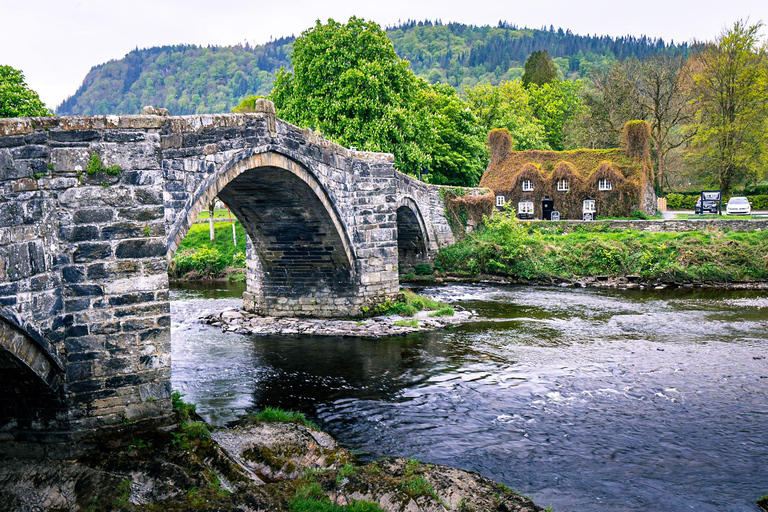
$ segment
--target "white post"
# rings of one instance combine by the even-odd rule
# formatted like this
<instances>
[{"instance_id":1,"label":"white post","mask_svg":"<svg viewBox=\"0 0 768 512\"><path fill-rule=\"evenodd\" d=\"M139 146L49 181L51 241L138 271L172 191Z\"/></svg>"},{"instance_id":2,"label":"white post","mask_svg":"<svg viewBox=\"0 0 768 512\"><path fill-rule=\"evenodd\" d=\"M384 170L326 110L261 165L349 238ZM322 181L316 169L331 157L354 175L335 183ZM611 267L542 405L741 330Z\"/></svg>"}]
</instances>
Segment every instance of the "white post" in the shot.
<instances>
[{"instance_id":1,"label":"white post","mask_svg":"<svg viewBox=\"0 0 768 512\"><path fill-rule=\"evenodd\" d=\"M214 201L209 204L209 232L210 242L214 242L215 238L214 225L214 216L215 198Z\"/></svg>"}]
</instances>

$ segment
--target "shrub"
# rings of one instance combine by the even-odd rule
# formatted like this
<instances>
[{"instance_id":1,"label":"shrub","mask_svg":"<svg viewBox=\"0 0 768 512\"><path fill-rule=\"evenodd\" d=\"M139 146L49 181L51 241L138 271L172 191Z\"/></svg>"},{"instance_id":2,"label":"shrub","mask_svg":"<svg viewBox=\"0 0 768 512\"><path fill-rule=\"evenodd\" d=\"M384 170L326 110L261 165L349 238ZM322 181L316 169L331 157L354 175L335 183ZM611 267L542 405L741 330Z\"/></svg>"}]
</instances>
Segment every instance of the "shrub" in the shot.
<instances>
[{"instance_id":1,"label":"shrub","mask_svg":"<svg viewBox=\"0 0 768 512\"><path fill-rule=\"evenodd\" d=\"M449 306L447 306L439 309L429 314L430 318L431 317L454 316L455 312L453 308Z\"/></svg>"},{"instance_id":2,"label":"shrub","mask_svg":"<svg viewBox=\"0 0 768 512\"><path fill-rule=\"evenodd\" d=\"M172 396L172 409L178 416L180 420L185 421L190 420L196 416L196 405L184 402L182 398L184 395L177 391L173 391Z\"/></svg>"},{"instance_id":3,"label":"shrub","mask_svg":"<svg viewBox=\"0 0 768 512\"><path fill-rule=\"evenodd\" d=\"M693 210L698 197L698 195L685 195L675 193L666 195L667 203L667 210Z\"/></svg>"},{"instance_id":4,"label":"shrub","mask_svg":"<svg viewBox=\"0 0 768 512\"><path fill-rule=\"evenodd\" d=\"M414 270L416 275L431 275L433 272L433 267L429 264L424 263L426 264L419 264L415 266Z\"/></svg>"},{"instance_id":5,"label":"shrub","mask_svg":"<svg viewBox=\"0 0 768 512\"><path fill-rule=\"evenodd\" d=\"M646 214L646 213L640 210L633 210L630 214L630 218L633 219L642 220L646 220L650 219L650 216Z\"/></svg>"},{"instance_id":6,"label":"shrub","mask_svg":"<svg viewBox=\"0 0 768 512\"><path fill-rule=\"evenodd\" d=\"M227 263L223 257L216 248L207 247L203 246L196 250L184 251L176 254L173 258L171 272L177 276L181 276L191 271L195 271L205 276L210 277L217 274L227 267Z\"/></svg>"},{"instance_id":7,"label":"shrub","mask_svg":"<svg viewBox=\"0 0 768 512\"><path fill-rule=\"evenodd\" d=\"M185 434L191 439L202 440L207 440L211 439L211 433L207 426L204 422L200 421L194 421L192 422L186 422L181 424L181 431Z\"/></svg>"},{"instance_id":8,"label":"shrub","mask_svg":"<svg viewBox=\"0 0 768 512\"><path fill-rule=\"evenodd\" d=\"M245 253L239 251L234 254L232 260L232 266L235 268L244 268L246 265L246 257Z\"/></svg>"}]
</instances>

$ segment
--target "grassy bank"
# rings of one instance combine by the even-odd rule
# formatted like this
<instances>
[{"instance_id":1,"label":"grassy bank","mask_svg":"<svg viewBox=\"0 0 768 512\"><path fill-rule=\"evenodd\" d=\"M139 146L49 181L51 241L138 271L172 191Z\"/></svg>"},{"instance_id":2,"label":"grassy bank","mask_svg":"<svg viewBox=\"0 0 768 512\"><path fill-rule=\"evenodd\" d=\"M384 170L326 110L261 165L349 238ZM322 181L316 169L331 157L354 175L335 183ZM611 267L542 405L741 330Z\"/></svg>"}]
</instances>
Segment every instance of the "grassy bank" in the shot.
<instances>
[{"instance_id":1,"label":"grassy bank","mask_svg":"<svg viewBox=\"0 0 768 512\"><path fill-rule=\"evenodd\" d=\"M768 279L768 232L702 231L679 233L652 233L627 230L610 230L603 226L586 224L569 233L563 233L562 229L545 223L530 224L518 221L508 211L493 215L481 229L454 245L441 250L435 263L435 270L467 276L490 274L536 280L568 280L581 277L598 276L617 277L635 275L649 281L674 282L707 281L726 282Z\"/></svg>"},{"instance_id":2,"label":"grassy bank","mask_svg":"<svg viewBox=\"0 0 768 512\"><path fill-rule=\"evenodd\" d=\"M238 221L234 221L237 241L236 246L233 242L232 229L232 222L217 222L214 226L215 241L210 243L209 236L209 227L207 223L193 225L174 256L169 269L170 277L177 278L188 277L210 278L220 276L225 269L232 268L245 268L245 248L246 238L244 229Z\"/></svg>"}]
</instances>

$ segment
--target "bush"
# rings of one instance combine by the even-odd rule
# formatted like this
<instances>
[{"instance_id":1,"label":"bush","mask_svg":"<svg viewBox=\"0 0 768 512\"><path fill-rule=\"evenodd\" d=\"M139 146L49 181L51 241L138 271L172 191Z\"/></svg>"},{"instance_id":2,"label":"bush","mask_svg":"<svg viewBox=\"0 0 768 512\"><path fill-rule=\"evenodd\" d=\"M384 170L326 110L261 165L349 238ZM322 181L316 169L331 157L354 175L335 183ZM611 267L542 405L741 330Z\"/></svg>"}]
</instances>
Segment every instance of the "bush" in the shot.
<instances>
[{"instance_id":1,"label":"bush","mask_svg":"<svg viewBox=\"0 0 768 512\"><path fill-rule=\"evenodd\" d=\"M196 405L184 402L182 398L184 395L177 391L173 391L172 396L172 409L178 416L181 421L186 421L190 420L196 416Z\"/></svg>"},{"instance_id":2,"label":"bush","mask_svg":"<svg viewBox=\"0 0 768 512\"><path fill-rule=\"evenodd\" d=\"M646 214L646 213L640 210L633 210L630 214L630 218L633 219L642 220L646 220L650 219L650 216Z\"/></svg>"},{"instance_id":3,"label":"bush","mask_svg":"<svg viewBox=\"0 0 768 512\"><path fill-rule=\"evenodd\" d=\"M217 274L227 267L227 261L219 252L216 248L204 247L200 247L199 249L180 252L175 255L172 261L171 271L173 275L179 277L191 271L195 271L204 276L210 277Z\"/></svg>"},{"instance_id":4,"label":"bush","mask_svg":"<svg viewBox=\"0 0 768 512\"><path fill-rule=\"evenodd\" d=\"M693 210L699 195L686 195L675 193L666 195L667 203L667 210Z\"/></svg>"},{"instance_id":5,"label":"bush","mask_svg":"<svg viewBox=\"0 0 768 512\"><path fill-rule=\"evenodd\" d=\"M233 255L232 262L232 266L235 268L244 268L246 265L246 256L244 252L238 251Z\"/></svg>"},{"instance_id":6,"label":"bush","mask_svg":"<svg viewBox=\"0 0 768 512\"><path fill-rule=\"evenodd\" d=\"M194 421L192 422L185 422L181 424L181 430L189 439L202 440L207 440L211 439L211 433L206 424L201 421Z\"/></svg>"},{"instance_id":7,"label":"bush","mask_svg":"<svg viewBox=\"0 0 768 512\"><path fill-rule=\"evenodd\" d=\"M433 272L433 267L429 264L419 264L415 266L414 270L416 275L431 275Z\"/></svg>"}]
</instances>

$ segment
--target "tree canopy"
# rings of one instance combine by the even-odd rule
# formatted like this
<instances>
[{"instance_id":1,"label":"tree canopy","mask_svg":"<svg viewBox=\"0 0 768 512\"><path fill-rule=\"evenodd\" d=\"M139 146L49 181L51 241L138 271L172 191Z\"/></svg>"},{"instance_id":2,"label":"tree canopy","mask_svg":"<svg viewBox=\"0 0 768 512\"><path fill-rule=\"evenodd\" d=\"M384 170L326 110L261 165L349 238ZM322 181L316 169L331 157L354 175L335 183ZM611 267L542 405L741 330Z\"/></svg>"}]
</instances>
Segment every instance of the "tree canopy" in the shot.
<instances>
[{"instance_id":1,"label":"tree canopy","mask_svg":"<svg viewBox=\"0 0 768 512\"><path fill-rule=\"evenodd\" d=\"M532 52L525 62L522 78L523 86L527 87L531 85L542 85L558 80L557 70L553 61L547 50L540 50Z\"/></svg>"},{"instance_id":2,"label":"tree canopy","mask_svg":"<svg viewBox=\"0 0 768 512\"><path fill-rule=\"evenodd\" d=\"M762 177L768 158L768 65L768 48L760 43L761 22L751 25L739 20L729 29L724 31L715 42L699 45L694 54L696 72L693 76L697 107L696 118L698 125L692 141L693 151L688 156L712 173L720 188L727 193L737 180L753 181Z\"/></svg>"},{"instance_id":3,"label":"tree canopy","mask_svg":"<svg viewBox=\"0 0 768 512\"><path fill-rule=\"evenodd\" d=\"M431 182L461 185L477 184L483 168L481 134L476 120L453 90L445 86L431 86L411 71L408 62L398 57L391 42L377 24L353 17L345 25L330 19L325 25L319 22L294 42L293 71L279 70L271 96L280 117L298 125L310 128L345 146L354 146L362 150L391 152L395 155L397 168L412 175L429 168Z\"/></svg>"},{"instance_id":4,"label":"tree canopy","mask_svg":"<svg viewBox=\"0 0 768 512\"><path fill-rule=\"evenodd\" d=\"M0 66L0 118L27 117L50 116L51 112L40 99L37 93L28 87L26 83L22 72L6 65Z\"/></svg>"}]
</instances>

